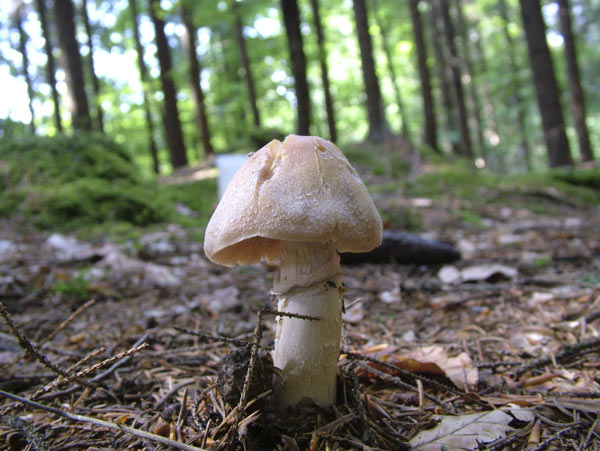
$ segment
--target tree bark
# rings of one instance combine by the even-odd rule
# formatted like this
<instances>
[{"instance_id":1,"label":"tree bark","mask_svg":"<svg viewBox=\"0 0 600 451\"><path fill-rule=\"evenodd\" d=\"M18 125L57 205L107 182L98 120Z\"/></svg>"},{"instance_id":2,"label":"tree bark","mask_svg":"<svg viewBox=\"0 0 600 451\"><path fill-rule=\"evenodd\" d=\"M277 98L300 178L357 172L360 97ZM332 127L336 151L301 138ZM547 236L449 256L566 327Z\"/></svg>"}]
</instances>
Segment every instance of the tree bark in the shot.
<instances>
[{"instance_id":1,"label":"tree bark","mask_svg":"<svg viewBox=\"0 0 600 451\"><path fill-rule=\"evenodd\" d=\"M575 128L577 134L581 160L585 162L594 160L593 150L590 141L589 134L586 122L585 98L581 83L580 73L577 58L574 33L573 34L569 0L558 0L561 31L564 41L564 46L571 99L571 106Z\"/></svg>"},{"instance_id":2,"label":"tree bark","mask_svg":"<svg viewBox=\"0 0 600 451\"><path fill-rule=\"evenodd\" d=\"M499 10L503 23L503 34L506 42L509 59L509 67L511 91L512 95L511 103L517 112L517 123L519 130L523 157L528 171L532 170L531 152L527 137L526 116L524 100L521 94L522 87L521 82L518 76L519 68L515 56L515 45L508 28L509 19L507 6L505 0L499 0Z\"/></svg>"},{"instance_id":3,"label":"tree bark","mask_svg":"<svg viewBox=\"0 0 600 451\"><path fill-rule=\"evenodd\" d=\"M290 53L291 65L293 74L295 81L295 91L297 102L297 133L300 135L309 135L311 110L308 82L306 72L306 59L303 48L303 41L300 29L300 17L297 0L281 0L281 4Z\"/></svg>"},{"instance_id":4,"label":"tree bark","mask_svg":"<svg viewBox=\"0 0 600 451\"><path fill-rule=\"evenodd\" d=\"M458 114L458 123L460 131L461 141L461 153L468 158L473 158L473 153L468 122L468 116L462 82L462 75L456 49L454 34L454 29L450 18L449 7L449 0L440 0L440 9L444 30L445 40L447 55L451 69L453 87L456 99Z\"/></svg>"},{"instance_id":5,"label":"tree bark","mask_svg":"<svg viewBox=\"0 0 600 451\"><path fill-rule=\"evenodd\" d=\"M327 61L327 53L325 47L325 40L319 9L319 5L318 0L311 0L311 4L313 13L313 17L317 38L318 52L318 56L321 69L321 74L325 100L325 102L330 140L335 143L337 140L337 131L333 103L333 99L331 93L329 78L329 71Z\"/></svg>"},{"instance_id":6,"label":"tree bark","mask_svg":"<svg viewBox=\"0 0 600 451\"><path fill-rule=\"evenodd\" d=\"M431 22L432 42L435 58L436 66L440 83L440 88L445 119L445 129L452 137L457 132L458 128L456 119L455 106L452 96L451 79L449 64L442 48L443 32L440 27L439 20L440 13L438 6L434 0L431 4L431 8L429 16ZM452 153L456 155L460 154L460 150L457 140L451 137L450 142Z\"/></svg>"},{"instance_id":7,"label":"tree bark","mask_svg":"<svg viewBox=\"0 0 600 451\"><path fill-rule=\"evenodd\" d=\"M55 75L56 71L56 67L47 21L47 10L45 0L36 0L37 8L42 29L42 33L44 38L44 47L47 58L46 68L46 79L51 88L52 97L54 106L54 118L55 126L60 133L63 129L60 114L60 100L56 84L56 79Z\"/></svg>"},{"instance_id":8,"label":"tree bark","mask_svg":"<svg viewBox=\"0 0 600 451\"><path fill-rule=\"evenodd\" d=\"M171 163L174 168L186 166L188 163L181 124L177 105L176 90L172 75L172 65L170 51L165 31L165 23L161 16L160 4L159 0L150 0L150 14L155 30L155 38L157 49L157 55L160 67L160 76L163 94L164 94L164 123Z\"/></svg>"},{"instance_id":9,"label":"tree bark","mask_svg":"<svg viewBox=\"0 0 600 451\"><path fill-rule=\"evenodd\" d=\"M29 61L27 49L27 36L22 25L24 17L23 5L21 1L18 1L14 12L14 21L18 31L19 37L19 51L22 56L22 71L26 82L28 95L28 104L31 116L30 128L33 135L36 131L35 122L35 112L33 106L34 91L32 81L29 72Z\"/></svg>"},{"instance_id":10,"label":"tree bark","mask_svg":"<svg viewBox=\"0 0 600 451\"><path fill-rule=\"evenodd\" d=\"M414 37L417 52L418 66L421 84L424 118L424 143L438 153L437 135L436 122L432 91L429 69L427 63L427 53L421 17L418 7L420 0L409 0L409 4Z\"/></svg>"},{"instance_id":11,"label":"tree bark","mask_svg":"<svg viewBox=\"0 0 600 451\"><path fill-rule=\"evenodd\" d=\"M85 89L85 83L79 47L76 37L74 17L74 8L71 0L55 0L54 5L55 17L61 51L61 58L65 72L69 101L69 108L71 112L73 127L78 130L91 130L91 122L89 109Z\"/></svg>"},{"instance_id":12,"label":"tree bark","mask_svg":"<svg viewBox=\"0 0 600 451\"><path fill-rule=\"evenodd\" d=\"M130 11L132 16L134 40L135 44L142 88L143 101L143 105L149 138L149 148L153 164L153 169L155 174L160 174L160 167L158 157L158 152L154 136L154 125L150 106L148 90L148 72L143 58L144 52L138 27L138 13L136 0L129 0Z\"/></svg>"},{"instance_id":13,"label":"tree bark","mask_svg":"<svg viewBox=\"0 0 600 451\"><path fill-rule=\"evenodd\" d=\"M392 53L388 39L389 28L385 22L380 17L380 16L377 10L374 14L376 23L379 29L380 33L382 48L386 59L386 63L391 80L392 85L396 102L398 108L401 121L401 133L409 141L411 141L411 135L410 128L408 124L408 118L402 98L400 87L397 81L396 72L394 66ZM371 3L378 9L376 2Z\"/></svg>"},{"instance_id":14,"label":"tree bark","mask_svg":"<svg viewBox=\"0 0 600 451\"><path fill-rule=\"evenodd\" d=\"M214 151L211 144L209 127L206 113L205 98L201 85L201 68L196 49L196 30L193 24L191 13L187 8L183 2L181 5L182 18L184 26L184 33L182 37L183 46L188 55L189 71L192 94L194 101L196 123L200 129L201 133L201 138L206 158L212 158Z\"/></svg>"},{"instance_id":15,"label":"tree bark","mask_svg":"<svg viewBox=\"0 0 600 451\"><path fill-rule=\"evenodd\" d=\"M465 77L460 77L467 80L465 83L468 89L468 96L470 100L472 122L479 148L480 155L487 155L487 145L484 136L484 122L482 116L482 103L477 89L476 78L476 74L474 70L474 65L471 56L471 48L469 36L470 33L469 26L463 12L463 2L460 0L456 0L456 14L458 33L462 42L462 47L463 57L460 59L463 63Z\"/></svg>"},{"instance_id":16,"label":"tree bark","mask_svg":"<svg viewBox=\"0 0 600 451\"><path fill-rule=\"evenodd\" d=\"M87 44L89 49L88 62L94 95L94 102L96 113L96 117L98 129L100 132L104 132L104 123L102 107L99 97L100 97L100 87L98 78L95 70L93 57L94 53L94 50L92 38L92 29L87 10L87 0L82 0L82 16L87 37Z\"/></svg>"},{"instance_id":17,"label":"tree bark","mask_svg":"<svg viewBox=\"0 0 600 451\"><path fill-rule=\"evenodd\" d=\"M353 6L356 24L357 35L360 49L362 71L366 94L366 104L369 126L368 139L377 143L383 142L386 138L390 136L390 131L385 117L385 113L379 83L375 69L375 65L373 57L372 42L368 22L367 11L365 0L353 0Z\"/></svg>"},{"instance_id":18,"label":"tree bark","mask_svg":"<svg viewBox=\"0 0 600 451\"><path fill-rule=\"evenodd\" d=\"M243 35L243 26L239 9L240 5L235 0L232 4L232 9L234 16L234 26L236 34L236 38L241 60L242 66L244 70L244 76L247 86L249 101L253 117L253 122L256 127L261 127L261 122L257 99L253 74L247 50L245 39Z\"/></svg>"},{"instance_id":19,"label":"tree bark","mask_svg":"<svg viewBox=\"0 0 600 451\"><path fill-rule=\"evenodd\" d=\"M546 39L546 29L542 14L540 2L529 0L520 0L521 11L535 88L544 131L544 135L550 166L555 167L572 165L573 161L565 131L565 123L559 97L559 90L555 75L550 53Z\"/></svg>"}]
</instances>

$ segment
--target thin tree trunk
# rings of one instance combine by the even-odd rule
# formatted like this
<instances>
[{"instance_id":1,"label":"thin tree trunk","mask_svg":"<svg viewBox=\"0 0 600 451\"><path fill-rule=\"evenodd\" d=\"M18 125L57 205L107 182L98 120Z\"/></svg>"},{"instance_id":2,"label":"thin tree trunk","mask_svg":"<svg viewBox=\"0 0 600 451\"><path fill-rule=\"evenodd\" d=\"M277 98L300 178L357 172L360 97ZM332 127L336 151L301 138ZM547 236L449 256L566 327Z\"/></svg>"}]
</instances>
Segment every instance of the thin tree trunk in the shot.
<instances>
[{"instance_id":1,"label":"thin tree trunk","mask_svg":"<svg viewBox=\"0 0 600 451\"><path fill-rule=\"evenodd\" d=\"M95 70L93 57L94 53L94 50L92 38L92 28L89 19L87 8L87 0L82 0L82 16L87 37L87 44L89 49L88 62L94 95L94 100L93 102L95 106L98 130L102 132L104 131L104 126L103 113L100 98L100 87L98 78Z\"/></svg>"},{"instance_id":2,"label":"thin tree trunk","mask_svg":"<svg viewBox=\"0 0 600 451\"><path fill-rule=\"evenodd\" d=\"M143 58L144 52L138 27L138 13L136 0L129 0L129 5L133 23L133 32L141 81L142 87L143 105L149 138L149 148L153 164L153 169L155 174L160 174L160 167L158 157L158 152L154 136L154 125L150 106L148 90L148 72Z\"/></svg>"},{"instance_id":3,"label":"thin tree trunk","mask_svg":"<svg viewBox=\"0 0 600 451\"><path fill-rule=\"evenodd\" d=\"M586 122L585 99L580 78L580 73L577 58L575 43L575 38L572 29L570 7L568 0L558 0L561 30L564 40L565 53L571 98L571 105L575 128L577 134L581 159L583 161L593 161L594 157Z\"/></svg>"},{"instance_id":4,"label":"thin tree trunk","mask_svg":"<svg viewBox=\"0 0 600 451\"><path fill-rule=\"evenodd\" d=\"M421 17L418 7L420 0L409 0L410 11L417 54L419 73L421 84L421 91L423 103L424 121L424 140L425 144L437 152L439 152L437 141L437 134L435 113L429 69L427 63L427 53Z\"/></svg>"},{"instance_id":5,"label":"thin tree trunk","mask_svg":"<svg viewBox=\"0 0 600 451\"><path fill-rule=\"evenodd\" d=\"M182 17L185 31L182 37L183 46L188 55L189 69L192 93L194 101L196 122L201 132L201 138L206 158L212 158L214 151L211 144L209 127L206 113L205 98L201 85L201 68L196 49L196 30L192 22L191 12L186 8L185 3L181 4Z\"/></svg>"},{"instance_id":6,"label":"thin tree trunk","mask_svg":"<svg viewBox=\"0 0 600 451\"><path fill-rule=\"evenodd\" d=\"M148 72L143 58L144 52L138 27L138 14L136 0L129 0L129 5L133 23L133 32L141 81L142 87L143 105L149 138L149 148L153 164L153 169L155 174L160 174L160 167L158 157L158 152L154 136L154 125L151 112L149 98L147 83L148 83Z\"/></svg>"},{"instance_id":7,"label":"thin tree trunk","mask_svg":"<svg viewBox=\"0 0 600 451\"><path fill-rule=\"evenodd\" d=\"M318 52L319 61L321 69L321 74L325 100L325 104L327 116L330 139L333 143L337 141L337 131L333 103L333 99L331 94L329 78L329 71L327 61L327 53L325 47L325 40L319 9L318 0L311 0L315 29L317 36Z\"/></svg>"},{"instance_id":8,"label":"thin tree trunk","mask_svg":"<svg viewBox=\"0 0 600 451\"><path fill-rule=\"evenodd\" d=\"M55 75L56 71L56 67L47 21L47 10L45 0L36 0L37 8L42 29L42 33L44 38L44 47L47 58L46 67L46 79L51 88L52 96L54 107L54 118L55 126L60 133L63 129L60 114L60 101L58 91L56 85L56 79Z\"/></svg>"},{"instance_id":9,"label":"thin tree trunk","mask_svg":"<svg viewBox=\"0 0 600 451\"><path fill-rule=\"evenodd\" d=\"M61 51L61 58L65 72L73 127L78 130L91 130L91 121L87 98L85 91L85 83L79 45L76 39L76 35L74 17L74 8L71 0L55 0L54 5L55 17Z\"/></svg>"},{"instance_id":10,"label":"thin tree trunk","mask_svg":"<svg viewBox=\"0 0 600 451\"><path fill-rule=\"evenodd\" d=\"M455 1L456 8L457 26L462 44L463 56L462 61L466 77L460 77L469 81L466 82L471 105L471 115L473 127L477 138L477 142L481 155L487 155L487 145L484 136L484 124L482 116L482 107L476 82L476 76L473 62L471 58L471 53L468 24L463 12L463 2L460 0Z\"/></svg>"},{"instance_id":11,"label":"thin tree trunk","mask_svg":"<svg viewBox=\"0 0 600 451\"><path fill-rule=\"evenodd\" d=\"M566 136L564 119L559 97L559 90L555 75L550 53L546 39L546 29L541 10L541 5L538 1L526 0L520 0L521 11L532 71L544 132L550 167L558 167L573 164L568 141Z\"/></svg>"},{"instance_id":12,"label":"thin tree trunk","mask_svg":"<svg viewBox=\"0 0 600 451\"><path fill-rule=\"evenodd\" d=\"M458 122L461 138L461 151L464 156L468 158L473 158L473 153L468 122L468 117L463 88L462 83L462 76L454 39L454 30L451 21L449 11L449 0L440 0L440 9L444 30L447 55L451 69L453 86L456 98L458 113Z\"/></svg>"},{"instance_id":13,"label":"thin tree trunk","mask_svg":"<svg viewBox=\"0 0 600 451\"><path fill-rule=\"evenodd\" d=\"M449 64L442 48L443 32L439 23L439 18L440 14L438 6L435 1L431 3L430 15L432 35L432 41L440 86L441 96L445 114L445 125L446 131L450 133L451 137L456 134L458 127L456 119L455 107L452 96L451 77ZM456 155L460 154L460 147L455 138L450 138L452 153Z\"/></svg>"},{"instance_id":14,"label":"thin tree trunk","mask_svg":"<svg viewBox=\"0 0 600 451\"><path fill-rule=\"evenodd\" d=\"M300 18L297 0L281 0L281 4L288 41L292 70L295 81L295 91L297 102L298 125L297 126L298 134L303 135L309 135L311 109L308 83L306 72L306 59L303 48L303 41L300 29Z\"/></svg>"},{"instance_id":15,"label":"thin tree trunk","mask_svg":"<svg viewBox=\"0 0 600 451\"><path fill-rule=\"evenodd\" d=\"M33 135L36 131L35 122L35 112L33 106L34 91L32 81L29 72L29 60L27 50L27 36L22 25L24 17L23 5L21 1L18 1L14 12L14 21L18 31L19 37L19 51L22 56L22 71L26 82L28 95L28 104L31 116L30 128Z\"/></svg>"},{"instance_id":16,"label":"thin tree trunk","mask_svg":"<svg viewBox=\"0 0 600 451\"><path fill-rule=\"evenodd\" d=\"M507 53L509 57L510 90L513 95L511 101L512 106L517 110L517 123L519 130L521 143L521 147L527 170L531 171L532 167L531 152L527 137L526 117L524 100L521 94L522 88L520 80L518 76L519 68L515 56L515 45L508 28L509 19L507 6L505 0L499 0L498 4L500 15L503 21L503 32L507 47Z\"/></svg>"},{"instance_id":17,"label":"thin tree trunk","mask_svg":"<svg viewBox=\"0 0 600 451\"><path fill-rule=\"evenodd\" d=\"M383 19L382 21L378 11L375 11L374 17L380 32L382 47L386 60L388 70L391 80L396 103L399 111L401 122L401 133L409 142L411 139L411 135L410 128L408 124L408 118L402 98L400 87L397 81L396 72L394 66L392 53L388 39L389 28ZM376 10L378 9L377 3L374 0L373 4Z\"/></svg>"},{"instance_id":18,"label":"thin tree trunk","mask_svg":"<svg viewBox=\"0 0 600 451\"><path fill-rule=\"evenodd\" d=\"M188 163L181 124L177 105L176 90L172 75L172 65L170 51L165 31L165 22L161 17L160 4L159 0L150 0L149 8L151 17L155 31L155 38L157 49L157 55L160 67L160 74L162 89L164 96L164 123L171 163L174 168L186 166Z\"/></svg>"},{"instance_id":19,"label":"thin tree trunk","mask_svg":"<svg viewBox=\"0 0 600 451\"><path fill-rule=\"evenodd\" d=\"M373 55L371 35L370 36L365 0L353 0L353 6L356 24L357 35L360 49L362 71L366 94L366 103L369 125L369 129L368 138L372 141L377 143L382 142L391 134L385 117L385 113L379 83L375 69L375 65Z\"/></svg>"},{"instance_id":20,"label":"thin tree trunk","mask_svg":"<svg viewBox=\"0 0 600 451\"><path fill-rule=\"evenodd\" d=\"M241 60L242 66L244 69L244 76L247 86L249 101L253 117L254 126L261 127L261 121L258 106L254 79L248 54L245 39L243 35L243 26L239 10L240 4L236 1L232 1L232 9L234 16L234 26L236 34L236 38Z\"/></svg>"}]
</instances>

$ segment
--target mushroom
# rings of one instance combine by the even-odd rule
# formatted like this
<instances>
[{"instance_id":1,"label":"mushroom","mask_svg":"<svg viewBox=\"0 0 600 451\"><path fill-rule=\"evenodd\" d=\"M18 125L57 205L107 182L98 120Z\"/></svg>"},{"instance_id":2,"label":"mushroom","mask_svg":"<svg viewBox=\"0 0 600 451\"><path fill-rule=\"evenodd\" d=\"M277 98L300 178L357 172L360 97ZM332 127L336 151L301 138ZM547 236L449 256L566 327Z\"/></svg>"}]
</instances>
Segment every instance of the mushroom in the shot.
<instances>
[{"instance_id":1,"label":"mushroom","mask_svg":"<svg viewBox=\"0 0 600 451\"><path fill-rule=\"evenodd\" d=\"M336 399L336 381L340 342L344 287L339 252L367 252L378 246L382 238L382 222L368 191L356 172L342 153L334 144L319 137L290 135L283 142L273 140L251 156L232 178L206 229L204 247L207 257L213 262L228 266L253 264L263 260L276 264L279 268L274 280L273 292L278 298L278 311L314 317L317 321L278 315L273 362L282 374L275 382L274 391L275 403L281 408L293 406L305 397L322 406L334 404Z\"/></svg>"}]
</instances>

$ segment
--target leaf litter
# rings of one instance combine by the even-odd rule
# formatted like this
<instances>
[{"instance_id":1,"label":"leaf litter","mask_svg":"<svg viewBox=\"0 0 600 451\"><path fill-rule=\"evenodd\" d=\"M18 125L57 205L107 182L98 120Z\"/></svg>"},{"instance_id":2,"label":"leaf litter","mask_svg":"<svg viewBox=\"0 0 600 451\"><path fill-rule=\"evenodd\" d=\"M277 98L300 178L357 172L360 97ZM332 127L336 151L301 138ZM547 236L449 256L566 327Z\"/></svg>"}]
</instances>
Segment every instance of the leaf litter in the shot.
<instances>
[{"instance_id":1,"label":"leaf litter","mask_svg":"<svg viewBox=\"0 0 600 451\"><path fill-rule=\"evenodd\" d=\"M272 299L267 295L274 268L264 265L227 269L209 263L189 231L176 226L146 233L137 240L123 243L87 242L55 234L45 234L4 221L0 226L0 297L8 315L0 329L0 449L168 449L423 449L593 449L600 445L600 321L600 220L597 209L576 209L566 204L552 205L552 216L513 207L472 206L485 221L477 227L452 215L458 201L442 205L433 201L420 211L423 227L432 237L454 243L464 256L450 267L386 264L358 264L345 268L346 298L345 326L339 370L338 404L326 409L305 402L283 416L270 407L270 380L278 376L269 356L275 330Z\"/></svg>"}]
</instances>

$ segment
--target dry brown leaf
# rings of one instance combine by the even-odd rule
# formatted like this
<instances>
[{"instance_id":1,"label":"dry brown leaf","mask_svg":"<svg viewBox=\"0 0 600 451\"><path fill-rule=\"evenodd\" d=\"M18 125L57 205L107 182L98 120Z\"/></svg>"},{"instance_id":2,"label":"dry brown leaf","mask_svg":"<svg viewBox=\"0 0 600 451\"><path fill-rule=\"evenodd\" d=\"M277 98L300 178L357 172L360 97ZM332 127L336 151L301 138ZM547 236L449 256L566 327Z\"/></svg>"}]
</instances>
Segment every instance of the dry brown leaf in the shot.
<instances>
[{"instance_id":1,"label":"dry brown leaf","mask_svg":"<svg viewBox=\"0 0 600 451\"><path fill-rule=\"evenodd\" d=\"M437 416L433 418L440 421L433 429L422 431L410 440L409 444L419 451L439 451L442 446L452 450L468 450L477 449L479 442L489 442L504 437L506 433L513 429L508 425L514 418L501 410L495 410L482 413L457 416Z\"/></svg>"}]
</instances>

